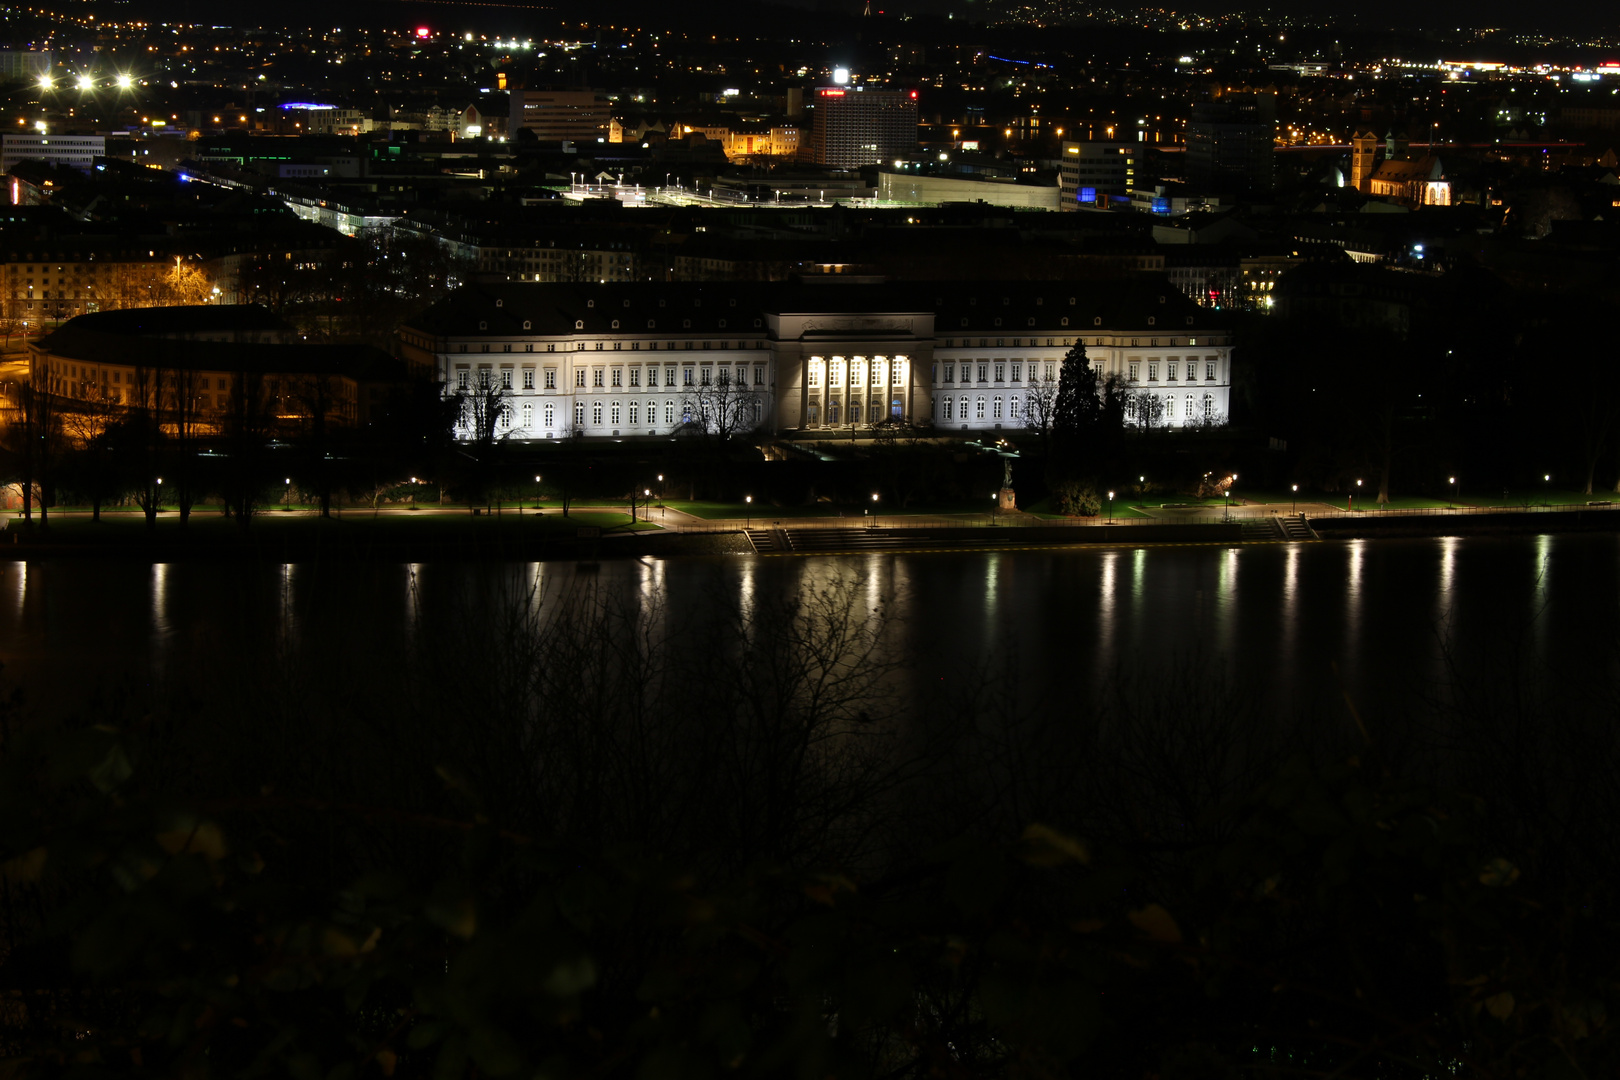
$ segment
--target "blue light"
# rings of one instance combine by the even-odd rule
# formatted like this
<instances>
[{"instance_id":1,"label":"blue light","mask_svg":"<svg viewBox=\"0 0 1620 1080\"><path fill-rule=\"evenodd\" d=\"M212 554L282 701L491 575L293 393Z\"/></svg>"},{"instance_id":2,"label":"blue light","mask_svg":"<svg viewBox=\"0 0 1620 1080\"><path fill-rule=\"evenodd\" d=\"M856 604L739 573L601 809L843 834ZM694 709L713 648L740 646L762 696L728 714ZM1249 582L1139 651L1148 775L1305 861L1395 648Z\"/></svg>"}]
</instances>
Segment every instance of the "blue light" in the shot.
<instances>
[{"instance_id":1,"label":"blue light","mask_svg":"<svg viewBox=\"0 0 1620 1080\"><path fill-rule=\"evenodd\" d=\"M1082 203L1095 203L1097 199L1097 192L1095 187L1083 187L1079 189L1078 197L1078 201Z\"/></svg>"}]
</instances>

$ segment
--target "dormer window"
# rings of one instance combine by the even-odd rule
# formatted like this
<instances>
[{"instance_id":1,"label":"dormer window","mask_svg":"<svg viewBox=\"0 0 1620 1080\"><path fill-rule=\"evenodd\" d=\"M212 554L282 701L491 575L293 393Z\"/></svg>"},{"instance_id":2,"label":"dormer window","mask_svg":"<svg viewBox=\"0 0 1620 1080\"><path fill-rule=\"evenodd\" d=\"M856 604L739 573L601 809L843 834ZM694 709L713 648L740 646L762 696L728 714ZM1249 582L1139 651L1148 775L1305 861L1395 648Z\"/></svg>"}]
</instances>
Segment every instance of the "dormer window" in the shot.
<instances>
[{"instance_id":1,"label":"dormer window","mask_svg":"<svg viewBox=\"0 0 1620 1080\"><path fill-rule=\"evenodd\" d=\"M1100 316L1098 317L1094 317L1093 324L1095 326L1102 326L1102 320Z\"/></svg>"},{"instance_id":2,"label":"dormer window","mask_svg":"<svg viewBox=\"0 0 1620 1080\"><path fill-rule=\"evenodd\" d=\"M478 328L480 331L487 330L487 321L480 321L478 324Z\"/></svg>"},{"instance_id":3,"label":"dormer window","mask_svg":"<svg viewBox=\"0 0 1620 1080\"><path fill-rule=\"evenodd\" d=\"M575 325L575 330L584 330L584 324L583 320L576 320Z\"/></svg>"},{"instance_id":4,"label":"dormer window","mask_svg":"<svg viewBox=\"0 0 1620 1080\"><path fill-rule=\"evenodd\" d=\"M525 320L522 324L522 329L527 331L531 329L531 321Z\"/></svg>"},{"instance_id":5,"label":"dormer window","mask_svg":"<svg viewBox=\"0 0 1620 1080\"><path fill-rule=\"evenodd\" d=\"M617 331L620 327L620 320L614 319L611 323L611 328Z\"/></svg>"},{"instance_id":6,"label":"dormer window","mask_svg":"<svg viewBox=\"0 0 1620 1080\"><path fill-rule=\"evenodd\" d=\"M500 299L496 299L495 304L496 308L500 308L504 306L504 300Z\"/></svg>"},{"instance_id":7,"label":"dormer window","mask_svg":"<svg viewBox=\"0 0 1620 1080\"><path fill-rule=\"evenodd\" d=\"M594 309L595 305L594 299L587 299L587 307L593 309Z\"/></svg>"},{"instance_id":8,"label":"dormer window","mask_svg":"<svg viewBox=\"0 0 1620 1080\"><path fill-rule=\"evenodd\" d=\"M1060 321L1060 325L1063 327L1067 327L1069 324L1069 320L1067 317L1063 317Z\"/></svg>"}]
</instances>

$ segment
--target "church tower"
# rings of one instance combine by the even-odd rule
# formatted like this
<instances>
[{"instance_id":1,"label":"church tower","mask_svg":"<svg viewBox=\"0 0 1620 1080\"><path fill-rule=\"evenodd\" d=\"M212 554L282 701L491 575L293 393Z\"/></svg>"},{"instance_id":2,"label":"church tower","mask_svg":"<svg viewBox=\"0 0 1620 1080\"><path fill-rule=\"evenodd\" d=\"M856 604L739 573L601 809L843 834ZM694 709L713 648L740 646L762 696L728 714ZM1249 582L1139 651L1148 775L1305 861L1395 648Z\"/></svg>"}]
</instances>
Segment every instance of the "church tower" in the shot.
<instances>
[{"instance_id":1,"label":"church tower","mask_svg":"<svg viewBox=\"0 0 1620 1080\"><path fill-rule=\"evenodd\" d=\"M1371 131L1361 131L1354 134L1352 140L1351 182L1353 187L1365 194L1370 191L1370 180L1376 165L1376 153L1379 140Z\"/></svg>"}]
</instances>

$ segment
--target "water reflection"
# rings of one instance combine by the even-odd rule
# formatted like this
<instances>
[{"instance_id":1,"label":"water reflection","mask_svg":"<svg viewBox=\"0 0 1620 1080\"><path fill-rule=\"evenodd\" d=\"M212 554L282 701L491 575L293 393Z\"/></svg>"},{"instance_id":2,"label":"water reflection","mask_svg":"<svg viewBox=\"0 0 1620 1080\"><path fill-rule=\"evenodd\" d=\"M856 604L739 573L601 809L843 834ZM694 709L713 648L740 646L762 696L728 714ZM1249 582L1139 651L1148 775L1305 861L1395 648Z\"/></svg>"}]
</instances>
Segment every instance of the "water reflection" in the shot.
<instances>
[{"instance_id":1,"label":"water reflection","mask_svg":"<svg viewBox=\"0 0 1620 1080\"><path fill-rule=\"evenodd\" d=\"M1098 645L1097 652L1101 670L1113 663L1116 651L1116 619L1117 571L1120 553L1114 550L1101 552L1101 564L1099 576L1098 625Z\"/></svg>"},{"instance_id":2,"label":"water reflection","mask_svg":"<svg viewBox=\"0 0 1620 1080\"><path fill-rule=\"evenodd\" d=\"M1278 648L1279 661L1285 666L1291 666L1294 661L1298 636L1301 632L1299 608L1301 549L1300 544L1289 544L1284 552L1284 564L1281 594L1282 612L1280 622L1281 633Z\"/></svg>"},{"instance_id":3,"label":"water reflection","mask_svg":"<svg viewBox=\"0 0 1620 1080\"><path fill-rule=\"evenodd\" d=\"M428 635L466 624L499 627L505 614L540 611L544 621L576 606L610 601L629 605L636 630L680 648L702 639L699 623L739 610L756 614L846 582L859 609L897 615L888 647L933 683L1015 656L1035 698L1082 668L1099 673L1175 655L1229 662L1231 673L1283 701L1314 696L1321 707L1342 708L1342 696L1326 670L1337 662L1348 690L1377 676L1379 692L1394 678L1433 680L1441 645L1467 649L1488 638L1528 645L1524 658L1563 663L1620 637L1620 565L1613 536L1365 541L1249 548L1227 547L798 559L626 560L588 571L567 563L365 565L354 567L49 562L0 566L0 644L8 677L49 676L53 685L93 693L75 656L116 657L100 677L113 680L130 671L181 676L209 665L256 662L272 649L296 662L328 662L363 671L372 657L392 662ZM1438 640L1436 620L1450 628Z\"/></svg>"}]
</instances>

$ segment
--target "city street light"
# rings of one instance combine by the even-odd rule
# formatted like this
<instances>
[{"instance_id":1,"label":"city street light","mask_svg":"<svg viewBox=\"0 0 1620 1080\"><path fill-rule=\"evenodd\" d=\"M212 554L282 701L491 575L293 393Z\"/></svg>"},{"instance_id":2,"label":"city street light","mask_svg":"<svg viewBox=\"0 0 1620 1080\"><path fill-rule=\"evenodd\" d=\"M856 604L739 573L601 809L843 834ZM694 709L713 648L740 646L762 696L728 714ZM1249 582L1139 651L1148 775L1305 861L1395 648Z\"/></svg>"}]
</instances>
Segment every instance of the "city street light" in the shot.
<instances>
[{"instance_id":1,"label":"city street light","mask_svg":"<svg viewBox=\"0 0 1620 1080\"><path fill-rule=\"evenodd\" d=\"M411 488L410 493L411 500L410 511L416 511L415 494L415 490L419 480L413 475L410 479Z\"/></svg>"},{"instance_id":2,"label":"city street light","mask_svg":"<svg viewBox=\"0 0 1620 1080\"><path fill-rule=\"evenodd\" d=\"M1108 520L1111 525L1115 493L1112 489L1107 492L1108 504Z\"/></svg>"},{"instance_id":3,"label":"city street light","mask_svg":"<svg viewBox=\"0 0 1620 1080\"><path fill-rule=\"evenodd\" d=\"M543 511L540 505L541 497L541 493L540 484L542 479L541 475L537 474L533 477L536 485L536 513L539 514Z\"/></svg>"},{"instance_id":4,"label":"city street light","mask_svg":"<svg viewBox=\"0 0 1620 1080\"><path fill-rule=\"evenodd\" d=\"M1453 508L1456 497L1456 477L1451 475L1448 479L1448 508Z\"/></svg>"},{"instance_id":5,"label":"city street light","mask_svg":"<svg viewBox=\"0 0 1620 1080\"><path fill-rule=\"evenodd\" d=\"M879 494L874 492L871 496L871 500L874 505L872 509L873 521L871 528L876 529L878 525L876 513L876 505L879 500Z\"/></svg>"},{"instance_id":6,"label":"city street light","mask_svg":"<svg viewBox=\"0 0 1620 1080\"><path fill-rule=\"evenodd\" d=\"M163 477L155 477L157 487L158 485L157 500L157 507L160 512L162 505L161 492L161 486L163 483Z\"/></svg>"},{"instance_id":7,"label":"city street light","mask_svg":"<svg viewBox=\"0 0 1620 1080\"><path fill-rule=\"evenodd\" d=\"M284 512L290 512L290 477L283 479L286 486L284 498Z\"/></svg>"},{"instance_id":8,"label":"city street light","mask_svg":"<svg viewBox=\"0 0 1620 1080\"><path fill-rule=\"evenodd\" d=\"M745 529L751 528L751 509L752 495L745 495Z\"/></svg>"},{"instance_id":9,"label":"city street light","mask_svg":"<svg viewBox=\"0 0 1620 1080\"><path fill-rule=\"evenodd\" d=\"M1292 499L1291 512L1297 513L1297 494L1299 485L1296 483L1292 485Z\"/></svg>"}]
</instances>

